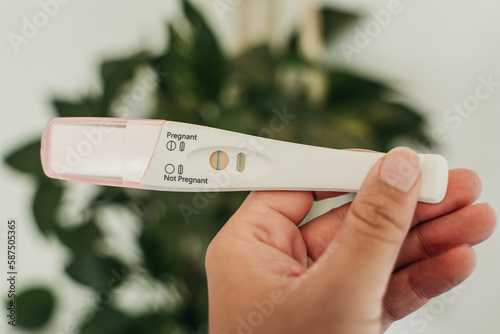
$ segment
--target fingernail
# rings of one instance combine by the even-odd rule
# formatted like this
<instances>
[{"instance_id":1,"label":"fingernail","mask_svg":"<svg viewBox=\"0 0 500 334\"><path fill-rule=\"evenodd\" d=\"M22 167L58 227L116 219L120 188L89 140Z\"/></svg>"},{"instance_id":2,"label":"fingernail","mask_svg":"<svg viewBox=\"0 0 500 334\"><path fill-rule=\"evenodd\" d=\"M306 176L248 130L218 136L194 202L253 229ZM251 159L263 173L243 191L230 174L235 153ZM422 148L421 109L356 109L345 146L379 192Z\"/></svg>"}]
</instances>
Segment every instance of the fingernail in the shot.
<instances>
[{"instance_id":1,"label":"fingernail","mask_svg":"<svg viewBox=\"0 0 500 334\"><path fill-rule=\"evenodd\" d=\"M409 148L400 147L392 150L385 155L379 174L381 180L398 189L407 192L413 187L421 169L420 160L417 154Z\"/></svg>"}]
</instances>

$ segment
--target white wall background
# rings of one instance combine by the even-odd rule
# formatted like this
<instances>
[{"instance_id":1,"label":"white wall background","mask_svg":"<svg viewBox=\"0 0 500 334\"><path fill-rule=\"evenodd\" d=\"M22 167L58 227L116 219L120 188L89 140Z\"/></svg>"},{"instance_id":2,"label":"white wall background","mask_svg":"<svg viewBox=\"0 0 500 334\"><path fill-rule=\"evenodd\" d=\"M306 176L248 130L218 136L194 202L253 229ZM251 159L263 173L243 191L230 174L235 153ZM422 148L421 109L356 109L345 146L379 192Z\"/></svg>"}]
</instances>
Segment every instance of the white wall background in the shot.
<instances>
[{"instance_id":1,"label":"white wall background","mask_svg":"<svg viewBox=\"0 0 500 334\"><path fill-rule=\"evenodd\" d=\"M463 0L423 1L400 0L400 12L392 16L389 22L371 37L369 45L360 47L349 63L338 46L330 51L329 59L392 82L428 114L432 129L440 129L446 136L441 145L442 153L446 155L452 168L463 167L476 170L483 179L483 194L480 201L490 203L500 212L500 177L497 171L500 164L497 145L500 140L500 87L495 87L490 97L486 99L466 117L451 122L444 119L447 110L470 99L479 83L479 77L490 78L500 83L500 3L496 0L467 1ZM145 48L160 50L164 47L164 22L176 14L176 2L155 0L140 2L81 0L67 0L27 44L21 46L16 54L7 37L11 31L20 35L24 17L31 19L41 8L39 3L3 0L0 4L0 151L3 155L16 145L39 136L47 120L53 116L49 103L51 96L78 96L99 88L97 66L103 58ZM434 333L498 333L500 329L498 311L500 304L500 238L497 232L489 241L475 248L478 255L479 265L474 275L464 283L463 287L433 301L422 310L394 325L389 332L393 334ZM63 307L72 311L53 322L53 333L70 333L71 319L77 311L75 299L81 299L84 293L62 277L64 256L56 245L46 242L33 227L30 205L33 188L31 180L2 166L0 173L0 197L1 229L8 218L15 217L19 220L20 272L21 287L35 281L58 282ZM357 25L362 30L376 22L369 11L387 9L389 0L337 0L332 2L367 14L367 19ZM355 46L356 30L349 30L342 40ZM218 18L210 0L204 2L214 17L214 23ZM218 25L227 28L227 24L219 20ZM4 329L5 321L0 321L0 331ZM0 291L6 291L1 278Z\"/></svg>"}]
</instances>

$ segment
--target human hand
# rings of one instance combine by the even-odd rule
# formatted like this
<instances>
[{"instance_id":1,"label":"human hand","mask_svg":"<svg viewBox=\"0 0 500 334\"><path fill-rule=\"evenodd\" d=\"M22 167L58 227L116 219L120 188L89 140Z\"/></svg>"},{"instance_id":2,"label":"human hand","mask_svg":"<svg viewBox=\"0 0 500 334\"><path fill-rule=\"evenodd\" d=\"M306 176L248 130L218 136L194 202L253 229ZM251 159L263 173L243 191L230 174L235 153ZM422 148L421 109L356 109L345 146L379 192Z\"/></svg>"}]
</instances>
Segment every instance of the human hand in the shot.
<instances>
[{"instance_id":1,"label":"human hand","mask_svg":"<svg viewBox=\"0 0 500 334\"><path fill-rule=\"evenodd\" d=\"M437 204L417 203L420 181L420 172L413 153L406 149L395 149L383 157L371 170L353 202L334 209L314 219L300 228L297 227L309 212L314 201L338 195L334 193L294 192L253 192L216 236L208 248L206 260L209 297L209 327L212 334L289 333L377 333L384 331L392 322L405 316L422 306L430 299L455 287L472 273L476 261L474 252L470 246L485 240L493 233L497 216L488 204L472 204L479 196L482 187L476 174L467 170L450 170L448 190L445 199Z\"/></svg>"}]
</instances>

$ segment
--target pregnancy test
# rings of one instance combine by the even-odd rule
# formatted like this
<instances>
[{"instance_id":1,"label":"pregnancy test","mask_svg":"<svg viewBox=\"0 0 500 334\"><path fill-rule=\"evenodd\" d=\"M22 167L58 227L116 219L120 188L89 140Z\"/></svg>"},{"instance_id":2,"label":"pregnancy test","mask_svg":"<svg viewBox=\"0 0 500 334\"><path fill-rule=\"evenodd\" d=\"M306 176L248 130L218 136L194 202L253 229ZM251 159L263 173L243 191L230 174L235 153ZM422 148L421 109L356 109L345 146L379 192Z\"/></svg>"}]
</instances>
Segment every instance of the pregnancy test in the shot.
<instances>
[{"instance_id":1,"label":"pregnancy test","mask_svg":"<svg viewBox=\"0 0 500 334\"><path fill-rule=\"evenodd\" d=\"M64 117L51 119L43 132L41 148L41 159L44 173L51 178L105 185L155 190L199 192L208 191L290 190L357 192L370 169L384 153L349 151L325 148L280 141L197 125L161 120L109 118ZM422 180L419 201L431 203L440 202L445 196L448 179L448 167L444 156L433 154L419 154L422 167Z\"/></svg>"}]
</instances>

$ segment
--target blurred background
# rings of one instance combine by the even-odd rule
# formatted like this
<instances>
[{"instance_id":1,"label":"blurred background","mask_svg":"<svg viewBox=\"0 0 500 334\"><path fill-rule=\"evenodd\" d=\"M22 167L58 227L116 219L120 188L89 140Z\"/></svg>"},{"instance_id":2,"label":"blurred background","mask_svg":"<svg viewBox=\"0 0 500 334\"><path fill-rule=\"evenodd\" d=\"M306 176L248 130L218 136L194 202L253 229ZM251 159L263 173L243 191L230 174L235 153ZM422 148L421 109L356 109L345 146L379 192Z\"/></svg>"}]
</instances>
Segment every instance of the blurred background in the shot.
<instances>
[{"instance_id":1,"label":"blurred background","mask_svg":"<svg viewBox=\"0 0 500 334\"><path fill-rule=\"evenodd\" d=\"M469 168L478 172L484 182L480 202L489 202L499 211L499 157L494 152L499 141L500 107L500 24L496 15L500 9L498 1L365 1L259 0L153 1L130 3L111 1L46 0L22 3L6 0L0 4L0 51L1 183L0 268L6 267L6 221L12 217L18 220L18 327L12 329L2 317L0 332L21 333L206 333L207 310L203 257L209 241L243 200L245 193L217 195L187 221L180 213L179 205L193 203L195 194L176 194L121 189L47 180L41 173L38 154L41 131L51 116L105 116L158 118L190 122L296 142L336 148L359 147L386 151L395 145L409 145L421 153L436 152L446 155L451 168ZM500 320L496 315L500 305L498 232L490 240L476 247L479 265L474 275L458 288L429 302L424 308L391 326L389 334L499 332ZM277 112L285 110L295 116L280 132L263 132ZM0 279L0 297L7 301L7 281ZM314 209L319 214L336 203L323 203Z\"/></svg>"}]
</instances>

